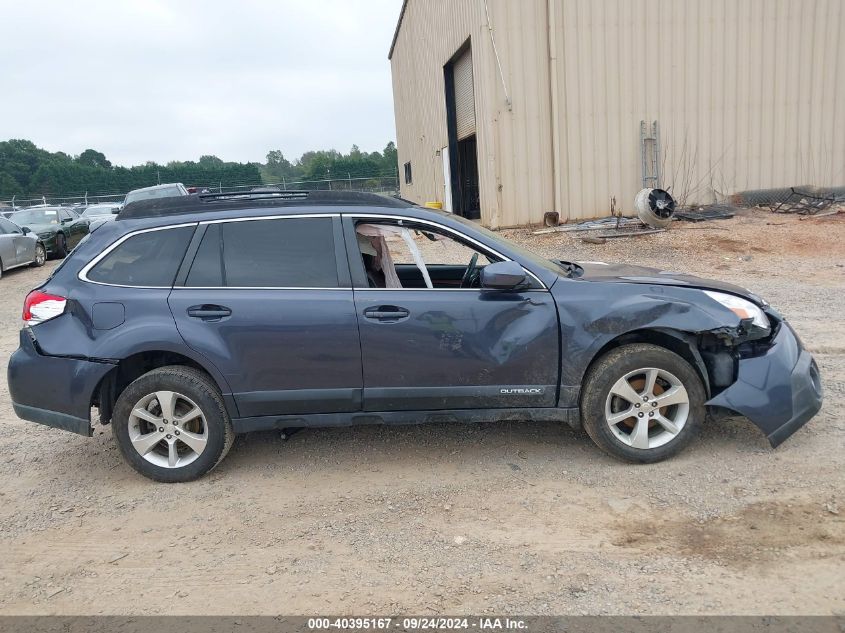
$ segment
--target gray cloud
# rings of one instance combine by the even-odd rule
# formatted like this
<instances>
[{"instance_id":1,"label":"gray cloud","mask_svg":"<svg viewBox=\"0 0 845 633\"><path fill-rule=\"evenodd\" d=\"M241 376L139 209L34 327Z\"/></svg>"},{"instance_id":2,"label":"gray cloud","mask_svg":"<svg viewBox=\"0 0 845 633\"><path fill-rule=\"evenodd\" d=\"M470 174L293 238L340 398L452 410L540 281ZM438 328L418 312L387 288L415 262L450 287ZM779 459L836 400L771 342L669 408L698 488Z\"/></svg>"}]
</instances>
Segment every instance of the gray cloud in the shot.
<instances>
[{"instance_id":1,"label":"gray cloud","mask_svg":"<svg viewBox=\"0 0 845 633\"><path fill-rule=\"evenodd\" d=\"M261 161L268 150L281 148L290 159L309 149L347 149L355 142L365 151L379 150L395 136L389 66L386 56L402 0L321 0L317 1L241 0L101 0L35 2L27 3L0 0L4 26L0 42L0 139L26 138L47 149L76 154L91 146L105 153L114 163L128 165L147 161L194 160L203 154L214 154L226 160Z\"/></svg>"}]
</instances>

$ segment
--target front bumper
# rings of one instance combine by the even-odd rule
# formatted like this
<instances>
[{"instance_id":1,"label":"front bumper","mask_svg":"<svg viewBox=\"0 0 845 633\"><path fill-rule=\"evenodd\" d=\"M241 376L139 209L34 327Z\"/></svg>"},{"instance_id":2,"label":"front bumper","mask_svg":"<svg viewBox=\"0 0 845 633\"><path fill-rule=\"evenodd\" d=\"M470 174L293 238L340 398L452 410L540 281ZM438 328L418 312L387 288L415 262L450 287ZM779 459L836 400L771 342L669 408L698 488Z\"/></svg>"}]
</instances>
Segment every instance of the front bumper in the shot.
<instances>
[{"instance_id":1,"label":"front bumper","mask_svg":"<svg viewBox=\"0 0 845 633\"><path fill-rule=\"evenodd\" d=\"M28 330L22 329L20 335L20 347L11 355L7 373L9 389L15 412L20 418L87 436L91 436L90 411L93 394L101 380L115 365L111 363L44 355L39 352Z\"/></svg>"},{"instance_id":2,"label":"front bumper","mask_svg":"<svg viewBox=\"0 0 845 633\"><path fill-rule=\"evenodd\" d=\"M743 415L749 419L764 432L773 447L778 446L811 419L821 408L823 396L818 368L811 354L803 348L800 341L788 323L782 321L770 348L761 356L740 359L736 382L705 404L727 408Z\"/></svg>"},{"instance_id":3,"label":"front bumper","mask_svg":"<svg viewBox=\"0 0 845 633\"><path fill-rule=\"evenodd\" d=\"M56 254L57 250L57 233L51 233L44 237L39 235L38 238L41 243L44 244L47 256Z\"/></svg>"}]
</instances>

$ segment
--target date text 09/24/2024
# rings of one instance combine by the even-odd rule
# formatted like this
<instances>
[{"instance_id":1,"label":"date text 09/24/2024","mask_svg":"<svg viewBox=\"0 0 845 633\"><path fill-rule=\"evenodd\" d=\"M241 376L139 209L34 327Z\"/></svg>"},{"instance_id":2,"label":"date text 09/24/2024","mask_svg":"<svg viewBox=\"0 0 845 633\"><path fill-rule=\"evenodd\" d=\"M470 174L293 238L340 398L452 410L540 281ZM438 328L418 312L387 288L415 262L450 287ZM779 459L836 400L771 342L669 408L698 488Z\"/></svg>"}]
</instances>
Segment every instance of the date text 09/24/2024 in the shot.
<instances>
[{"instance_id":1,"label":"date text 09/24/2024","mask_svg":"<svg viewBox=\"0 0 845 633\"><path fill-rule=\"evenodd\" d=\"M524 620L516 618L485 617L471 618L427 617L406 617L402 618L380 617L343 617L327 618L309 618L307 624L308 630L327 630L331 629L352 630L386 630L397 628L407 631L420 630L526 630L526 624Z\"/></svg>"}]
</instances>

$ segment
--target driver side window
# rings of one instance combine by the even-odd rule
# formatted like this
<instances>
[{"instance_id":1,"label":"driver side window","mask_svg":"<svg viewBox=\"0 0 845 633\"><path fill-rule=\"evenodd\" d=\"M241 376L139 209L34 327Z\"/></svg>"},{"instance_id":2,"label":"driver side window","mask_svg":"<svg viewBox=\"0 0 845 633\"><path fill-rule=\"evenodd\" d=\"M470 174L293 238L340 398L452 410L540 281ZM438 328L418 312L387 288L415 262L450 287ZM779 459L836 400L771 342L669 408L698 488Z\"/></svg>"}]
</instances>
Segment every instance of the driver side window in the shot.
<instances>
[{"instance_id":1,"label":"driver side window","mask_svg":"<svg viewBox=\"0 0 845 633\"><path fill-rule=\"evenodd\" d=\"M480 273L483 267L500 259L459 239L450 232L422 224L368 221L361 221L356 224L356 237L370 288L464 289L480 287Z\"/></svg>"},{"instance_id":2,"label":"driver side window","mask_svg":"<svg viewBox=\"0 0 845 633\"><path fill-rule=\"evenodd\" d=\"M4 218L0 218L0 234L21 234L22 230L12 223Z\"/></svg>"}]
</instances>

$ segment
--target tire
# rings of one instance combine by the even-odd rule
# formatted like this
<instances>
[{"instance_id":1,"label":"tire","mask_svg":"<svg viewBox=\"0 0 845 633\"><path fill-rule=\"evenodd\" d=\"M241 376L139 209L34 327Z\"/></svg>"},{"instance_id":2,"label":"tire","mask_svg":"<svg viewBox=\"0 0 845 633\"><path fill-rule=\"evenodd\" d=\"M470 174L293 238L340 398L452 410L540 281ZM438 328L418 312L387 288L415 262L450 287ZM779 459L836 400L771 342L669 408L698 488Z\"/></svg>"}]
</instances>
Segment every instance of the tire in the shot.
<instances>
[{"instance_id":1,"label":"tire","mask_svg":"<svg viewBox=\"0 0 845 633\"><path fill-rule=\"evenodd\" d=\"M66 238L63 233L58 233L56 237L56 253L59 258L63 258L67 256L68 251Z\"/></svg>"},{"instance_id":2,"label":"tire","mask_svg":"<svg viewBox=\"0 0 845 633\"><path fill-rule=\"evenodd\" d=\"M234 440L234 432L220 393L206 373L184 366L166 366L146 373L127 386L117 399L112 418L113 434L123 456L136 471L153 480L166 483L185 482L197 479L212 470L226 456ZM199 415L186 415L195 408L199 410ZM186 441L190 437L190 446Z\"/></svg>"},{"instance_id":3,"label":"tire","mask_svg":"<svg viewBox=\"0 0 845 633\"><path fill-rule=\"evenodd\" d=\"M39 242L36 244L35 253L35 257L34 261L30 265L33 267L41 267L45 265L47 257L46 254L46 250L43 244Z\"/></svg>"},{"instance_id":4,"label":"tire","mask_svg":"<svg viewBox=\"0 0 845 633\"><path fill-rule=\"evenodd\" d=\"M695 369L680 356L664 348L650 344L630 344L611 350L595 362L588 371L582 388L581 411L584 428L592 440L606 453L621 460L638 463L651 463L663 460L676 454L690 442L700 429L705 417L705 390L701 379ZM654 385L649 393L649 383Z\"/></svg>"}]
</instances>

